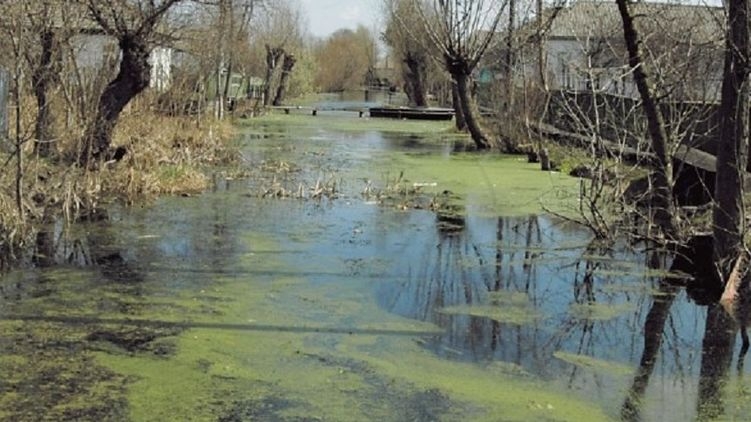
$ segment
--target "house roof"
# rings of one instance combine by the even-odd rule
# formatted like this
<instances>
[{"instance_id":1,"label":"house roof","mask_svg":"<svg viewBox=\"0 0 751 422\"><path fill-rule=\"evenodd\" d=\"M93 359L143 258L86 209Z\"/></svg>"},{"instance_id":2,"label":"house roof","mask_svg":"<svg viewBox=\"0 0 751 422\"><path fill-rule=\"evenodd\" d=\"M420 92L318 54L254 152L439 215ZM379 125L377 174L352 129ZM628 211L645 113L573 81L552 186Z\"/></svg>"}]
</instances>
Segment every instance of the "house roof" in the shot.
<instances>
[{"instance_id":1,"label":"house roof","mask_svg":"<svg viewBox=\"0 0 751 422\"><path fill-rule=\"evenodd\" d=\"M673 2L645 2L641 1L630 5L635 24L642 38L646 41L655 36L675 38L676 42L709 43L722 43L724 35L725 17L724 8L699 5L680 4ZM590 37L614 38L623 36L622 23L616 2L610 1L590 1L576 1L558 10L548 8L544 14L550 16L557 13L546 33L548 39L576 39Z\"/></svg>"}]
</instances>

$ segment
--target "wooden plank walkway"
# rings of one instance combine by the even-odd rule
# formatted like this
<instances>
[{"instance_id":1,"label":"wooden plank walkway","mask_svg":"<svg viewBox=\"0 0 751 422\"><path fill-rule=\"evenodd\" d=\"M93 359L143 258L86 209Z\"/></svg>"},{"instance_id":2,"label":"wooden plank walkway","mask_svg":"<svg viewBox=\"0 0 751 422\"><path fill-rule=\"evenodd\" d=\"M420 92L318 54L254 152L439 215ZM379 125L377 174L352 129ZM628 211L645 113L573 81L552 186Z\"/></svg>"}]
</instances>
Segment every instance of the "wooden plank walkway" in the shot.
<instances>
[{"instance_id":1,"label":"wooden plank walkway","mask_svg":"<svg viewBox=\"0 0 751 422\"><path fill-rule=\"evenodd\" d=\"M320 111L341 111L358 113L358 117L363 117L368 110L367 108L351 107L324 107L302 106L288 105L290 106L268 106L267 108L271 110L283 110L285 114L290 114L293 112L309 114L316 117Z\"/></svg>"}]
</instances>

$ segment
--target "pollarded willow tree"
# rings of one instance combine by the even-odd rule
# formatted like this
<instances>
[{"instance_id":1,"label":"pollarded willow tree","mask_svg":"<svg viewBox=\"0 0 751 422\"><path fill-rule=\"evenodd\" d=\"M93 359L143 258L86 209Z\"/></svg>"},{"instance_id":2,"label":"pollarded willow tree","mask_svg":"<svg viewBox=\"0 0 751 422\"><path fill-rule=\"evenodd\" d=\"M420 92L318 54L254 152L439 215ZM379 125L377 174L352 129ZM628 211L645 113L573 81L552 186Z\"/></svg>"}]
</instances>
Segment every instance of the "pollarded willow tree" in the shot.
<instances>
[{"instance_id":1,"label":"pollarded willow tree","mask_svg":"<svg viewBox=\"0 0 751 422\"><path fill-rule=\"evenodd\" d=\"M420 107L428 106L427 97L427 81L429 68L433 61L425 47L429 43L425 40L414 39L418 36L424 36L424 34L411 34L405 24L409 22L419 22L419 15L412 0L386 0L386 26L382 38L391 50L392 53L399 62L401 75L404 83L404 89L412 105Z\"/></svg>"},{"instance_id":2,"label":"pollarded willow tree","mask_svg":"<svg viewBox=\"0 0 751 422\"><path fill-rule=\"evenodd\" d=\"M404 28L409 33L416 34L422 32L431 45L427 47L442 64L453 80L457 100L454 105L458 119L463 119L478 149L487 149L492 147L492 142L480 124L478 108L471 94L472 75L493 39L503 16L509 5L508 0L432 0L428 1L411 0L419 16L416 28Z\"/></svg>"},{"instance_id":3,"label":"pollarded willow tree","mask_svg":"<svg viewBox=\"0 0 751 422\"><path fill-rule=\"evenodd\" d=\"M297 61L296 52L302 49L304 29L304 23L299 3L292 0L277 0L273 2L267 2L261 9L259 23L255 28L257 42L265 47L265 64L264 93L263 100L265 106L272 105L280 105L284 97L291 72Z\"/></svg>"},{"instance_id":4,"label":"pollarded willow tree","mask_svg":"<svg viewBox=\"0 0 751 422\"><path fill-rule=\"evenodd\" d=\"M119 70L115 78L110 81L99 98L96 115L86 129L84 136L83 148L78 157L79 163L88 166L91 161L109 157L111 153L110 148L114 128L124 107L137 95L149 86L151 74L150 54L158 37L157 29L166 13L182 0L84 0L91 18L101 29L104 33L116 39L121 53Z\"/></svg>"}]
</instances>

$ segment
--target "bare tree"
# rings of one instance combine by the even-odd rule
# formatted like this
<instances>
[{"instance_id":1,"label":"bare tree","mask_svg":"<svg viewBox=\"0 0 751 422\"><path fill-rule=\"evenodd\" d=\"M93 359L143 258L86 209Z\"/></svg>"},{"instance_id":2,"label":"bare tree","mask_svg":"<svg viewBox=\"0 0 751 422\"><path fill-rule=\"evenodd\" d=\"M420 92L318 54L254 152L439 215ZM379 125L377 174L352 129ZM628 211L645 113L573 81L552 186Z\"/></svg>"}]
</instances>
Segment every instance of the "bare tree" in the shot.
<instances>
[{"instance_id":1,"label":"bare tree","mask_svg":"<svg viewBox=\"0 0 751 422\"><path fill-rule=\"evenodd\" d=\"M508 0L499 1L481 0L470 1L454 0L434 0L423 4L418 0L412 0L414 8L420 13L420 24L418 30L425 33L432 46L428 51L435 51L436 59L443 63L446 70L450 73L455 85L455 113L466 121L467 127L478 149L489 149L492 145L490 139L480 124L477 106L471 94L472 75L494 37L504 12L508 6ZM415 29L410 29L411 33L415 33Z\"/></svg>"},{"instance_id":2,"label":"bare tree","mask_svg":"<svg viewBox=\"0 0 751 422\"><path fill-rule=\"evenodd\" d=\"M58 17L66 13L69 6L58 1L45 0L40 2L25 2L23 6L29 29L38 40L39 50L32 48L27 49L26 58L32 70L31 77L32 86L37 105L37 116L35 126L35 150L41 156L49 156L51 152L51 143L54 137L53 128L54 117L51 102L51 91L57 82L62 63L62 51L60 47L60 38L66 37L62 32L67 29L58 27Z\"/></svg>"},{"instance_id":3,"label":"bare tree","mask_svg":"<svg viewBox=\"0 0 751 422\"><path fill-rule=\"evenodd\" d=\"M281 76L280 67L284 65L285 56L292 55L294 58L294 52L302 43L302 19L299 4L291 0L281 0L269 4L263 9L258 30L258 40L265 49L265 61L266 65L264 87L264 105L269 105L273 103ZM287 60L289 67L290 72L295 63Z\"/></svg>"},{"instance_id":4,"label":"bare tree","mask_svg":"<svg viewBox=\"0 0 751 422\"><path fill-rule=\"evenodd\" d=\"M116 39L121 52L121 59L117 76L110 82L99 97L96 116L86 129L83 148L79 155L79 163L86 165L90 164L90 160L104 158L111 154L110 148L113 130L124 107L137 95L150 85L151 69L149 56L157 37L157 28L166 12L182 0L154 0L133 2L126 0L86 0L86 6L91 17L104 33Z\"/></svg>"},{"instance_id":5,"label":"bare tree","mask_svg":"<svg viewBox=\"0 0 751 422\"><path fill-rule=\"evenodd\" d=\"M297 60L294 54L289 53L285 52L283 61L281 74L275 97L272 104L275 106L280 106L284 99L289 83L289 79L294 66Z\"/></svg>"},{"instance_id":6,"label":"bare tree","mask_svg":"<svg viewBox=\"0 0 751 422\"><path fill-rule=\"evenodd\" d=\"M633 72L633 76L642 102L642 106L647 122L648 130L651 140L651 146L656 158L656 163L653 182L654 193L654 220L666 235L671 235L675 233L676 222L674 218L676 214L672 194L672 183L673 179L672 158L669 154L668 137L665 122L662 114L657 105L646 66L642 56L639 36L632 17L627 0L616 0L623 25L624 39L628 53L628 62Z\"/></svg>"},{"instance_id":7,"label":"bare tree","mask_svg":"<svg viewBox=\"0 0 751 422\"><path fill-rule=\"evenodd\" d=\"M394 57L399 62L402 79L404 80L404 90L412 104L419 107L427 106L427 81L429 69L433 61L425 47L430 44L427 39L419 40L414 39L424 34L406 30L408 26L413 27L420 22L419 12L415 8L415 4L410 0L386 0L385 10L386 14L386 27L382 37L391 50Z\"/></svg>"},{"instance_id":8,"label":"bare tree","mask_svg":"<svg viewBox=\"0 0 751 422\"><path fill-rule=\"evenodd\" d=\"M258 7L265 5L263 0L217 0L216 5L219 11L216 28L217 39L216 60L215 58L216 68L215 76L216 82L216 93L215 116L220 119L224 117L224 107L229 96L232 77L236 64L236 52L242 49L248 41L248 32L251 21L255 15Z\"/></svg>"},{"instance_id":9,"label":"bare tree","mask_svg":"<svg viewBox=\"0 0 751 422\"><path fill-rule=\"evenodd\" d=\"M332 33L315 51L318 66L317 83L323 90L332 92L358 88L362 86L368 74L373 68L375 64L374 51L375 38L369 29L360 25L356 30L342 29Z\"/></svg>"}]
</instances>

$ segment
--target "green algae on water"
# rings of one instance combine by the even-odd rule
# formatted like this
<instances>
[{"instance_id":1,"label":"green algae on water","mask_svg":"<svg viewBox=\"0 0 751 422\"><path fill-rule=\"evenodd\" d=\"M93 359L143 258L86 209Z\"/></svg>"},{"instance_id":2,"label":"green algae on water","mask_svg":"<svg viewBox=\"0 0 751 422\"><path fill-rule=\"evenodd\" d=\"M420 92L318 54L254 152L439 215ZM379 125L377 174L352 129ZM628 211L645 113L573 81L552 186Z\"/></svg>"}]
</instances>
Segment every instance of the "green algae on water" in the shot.
<instances>
[{"instance_id":1,"label":"green algae on water","mask_svg":"<svg viewBox=\"0 0 751 422\"><path fill-rule=\"evenodd\" d=\"M624 376L633 373L633 369L631 367L616 362L601 360L589 356L559 351L557 351L552 354L556 358L579 367L601 373L617 376Z\"/></svg>"},{"instance_id":2,"label":"green algae on water","mask_svg":"<svg viewBox=\"0 0 751 422\"><path fill-rule=\"evenodd\" d=\"M610 304L612 303L574 303L570 305L569 310L570 315L575 318L580 320L597 321L605 321L613 319L634 310L635 305L630 303Z\"/></svg>"},{"instance_id":3,"label":"green algae on water","mask_svg":"<svg viewBox=\"0 0 751 422\"><path fill-rule=\"evenodd\" d=\"M486 305L459 305L441 308L439 312L450 315L464 315L483 318L487 318L498 322L516 325L523 325L531 323L540 317L533 309L527 307Z\"/></svg>"},{"instance_id":4,"label":"green algae on water","mask_svg":"<svg viewBox=\"0 0 751 422\"><path fill-rule=\"evenodd\" d=\"M292 114L288 115L275 113L240 121L240 125L251 127L263 126L267 125L303 128L320 128L323 121L328 131L342 131L346 132L371 131L402 133L417 133L424 134L429 133L450 135L456 138L467 138L467 135L454 133L452 123L443 122L412 120L402 120L367 118L357 118L356 112L349 116L327 116L323 114L316 116Z\"/></svg>"}]
</instances>

